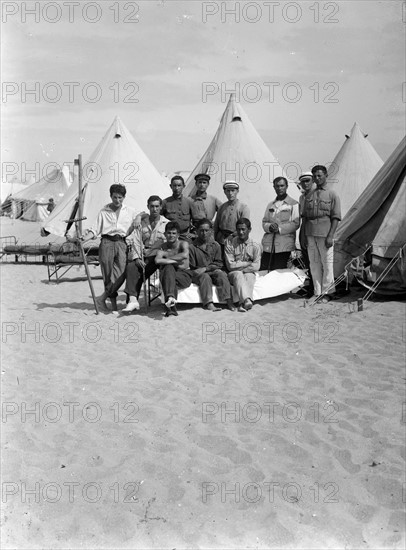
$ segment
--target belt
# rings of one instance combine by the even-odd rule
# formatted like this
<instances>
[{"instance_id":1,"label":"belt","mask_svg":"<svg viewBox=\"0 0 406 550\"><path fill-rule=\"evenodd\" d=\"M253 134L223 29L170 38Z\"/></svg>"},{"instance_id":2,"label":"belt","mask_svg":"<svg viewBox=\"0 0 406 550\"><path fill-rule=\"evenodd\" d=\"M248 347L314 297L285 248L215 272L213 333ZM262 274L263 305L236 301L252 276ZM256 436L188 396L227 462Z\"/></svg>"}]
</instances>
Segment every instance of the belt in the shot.
<instances>
[{"instance_id":1,"label":"belt","mask_svg":"<svg viewBox=\"0 0 406 550\"><path fill-rule=\"evenodd\" d=\"M120 235L102 235L102 238L105 239L112 241L125 241L125 237L124 237Z\"/></svg>"}]
</instances>

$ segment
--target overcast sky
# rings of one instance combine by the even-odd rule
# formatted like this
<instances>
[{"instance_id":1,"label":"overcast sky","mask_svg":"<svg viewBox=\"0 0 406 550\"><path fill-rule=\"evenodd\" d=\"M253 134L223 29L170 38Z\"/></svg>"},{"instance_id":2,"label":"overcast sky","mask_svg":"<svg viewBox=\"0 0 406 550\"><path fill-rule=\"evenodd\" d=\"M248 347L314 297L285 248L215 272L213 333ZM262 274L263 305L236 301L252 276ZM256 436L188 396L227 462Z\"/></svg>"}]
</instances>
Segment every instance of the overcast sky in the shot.
<instances>
[{"instance_id":1,"label":"overcast sky","mask_svg":"<svg viewBox=\"0 0 406 550\"><path fill-rule=\"evenodd\" d=\"M150 0L133 2L73 2L2 2L3 130L2 163L17 162L20 179L23 162L29 170L37 161L41 165L71 161L80 153L87 159L110 125L115 115L119 115L160 172L170 173L176 170L192 170L210 142L226 104L228 90L237 89L241 103L262 137L283 166L294 161L307 170L314 162L331 163L356 120L384 161L405 134L405 3L400 1L278 2L218 2ZM28 89L37 90L37 94L25 94Z\"/></svg>"}]
</instances>

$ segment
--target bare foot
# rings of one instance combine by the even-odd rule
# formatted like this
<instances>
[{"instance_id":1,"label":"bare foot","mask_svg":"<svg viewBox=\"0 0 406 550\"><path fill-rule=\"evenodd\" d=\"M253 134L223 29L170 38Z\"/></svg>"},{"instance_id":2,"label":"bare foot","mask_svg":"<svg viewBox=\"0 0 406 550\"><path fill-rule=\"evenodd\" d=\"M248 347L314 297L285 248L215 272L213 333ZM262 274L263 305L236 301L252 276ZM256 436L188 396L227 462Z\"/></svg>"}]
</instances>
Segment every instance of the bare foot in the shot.
<instances>
[{"instance_id":1,"label":"bare foot","mask_svg":"<svg viewBox=\"0 0 406 550\"><path fill-rule=\"evenodd\" d=\"M214 312L221 311L221 308L215 307L213 303L214 302L209 302L205 307L205 309L209 310Z\"/></svg>"},{"instance_id":2,"label":"bare foot","mask_svg":"<svg viewBox=\"0 0 406 550\"><path fill-rule=\"evenodd\" d=\"M227 299L227 306L230 311L235 311L236 309L232 300L233 299L229 299L228 301Z\"/></svg>"}]
</instances>

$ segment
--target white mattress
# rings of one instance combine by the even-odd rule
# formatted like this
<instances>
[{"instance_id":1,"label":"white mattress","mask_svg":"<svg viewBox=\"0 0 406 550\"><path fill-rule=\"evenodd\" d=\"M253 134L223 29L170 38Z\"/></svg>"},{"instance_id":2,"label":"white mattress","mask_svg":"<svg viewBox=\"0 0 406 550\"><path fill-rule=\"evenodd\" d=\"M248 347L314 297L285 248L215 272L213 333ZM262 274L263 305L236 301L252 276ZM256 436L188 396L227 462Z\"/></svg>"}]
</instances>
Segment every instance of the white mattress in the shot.
<instances>
[{"instance_id":1,"label":"white mattress","mask_svg":"<svg viewBox=\"0 0 406 550\"><path fill-rule=\"evenodd\" d=\"M263 271L255 273L256 277L253 296L254 301L277 296L288 293L302 286L306 278L304 271L295 268L293 269L280 269L269 272ZM191 286L178 292L177 303L200 303L201 301L199 290L197 285L193 284ZM213 301L220 304L215 286L213 286ZM238 297L234 296L235 301L238 301ZM160 297L163 301L163 296Z\"/></svg>"}]
</instances>

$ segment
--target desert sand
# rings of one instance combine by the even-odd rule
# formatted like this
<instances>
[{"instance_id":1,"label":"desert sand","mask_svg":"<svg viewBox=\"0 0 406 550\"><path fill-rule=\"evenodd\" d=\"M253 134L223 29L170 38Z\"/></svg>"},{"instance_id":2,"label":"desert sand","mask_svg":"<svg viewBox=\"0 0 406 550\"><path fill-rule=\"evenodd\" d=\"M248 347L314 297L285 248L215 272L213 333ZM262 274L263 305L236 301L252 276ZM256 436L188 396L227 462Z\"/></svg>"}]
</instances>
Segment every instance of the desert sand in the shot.
<instances>
[{"instance_id":1,"label":"desert sand","mask_svg":"<svg viewBox=\"0 0 406 550\"><path fill-rule=\"evenodd\" d=\"M303 299L290 295L257 303L250 312L209 312L195 306L179 306L179 317L164 318L159 303L132 315L95 314L83 268L73 268L59 284L49 283L45 265L2 264L2 438L3 442L2 511L3 548L54 549L87 548L171 549L360 548L403 548L405 543L405 357L405 303L401 301L367 301L362 312L356 311L356 299L365 293L359 289L343 300L305 308ZM103 291L99 268L91 268L97 295ZM119 307L124 307L124 294L120 293Z\"/></svg>"}]
</instances>

